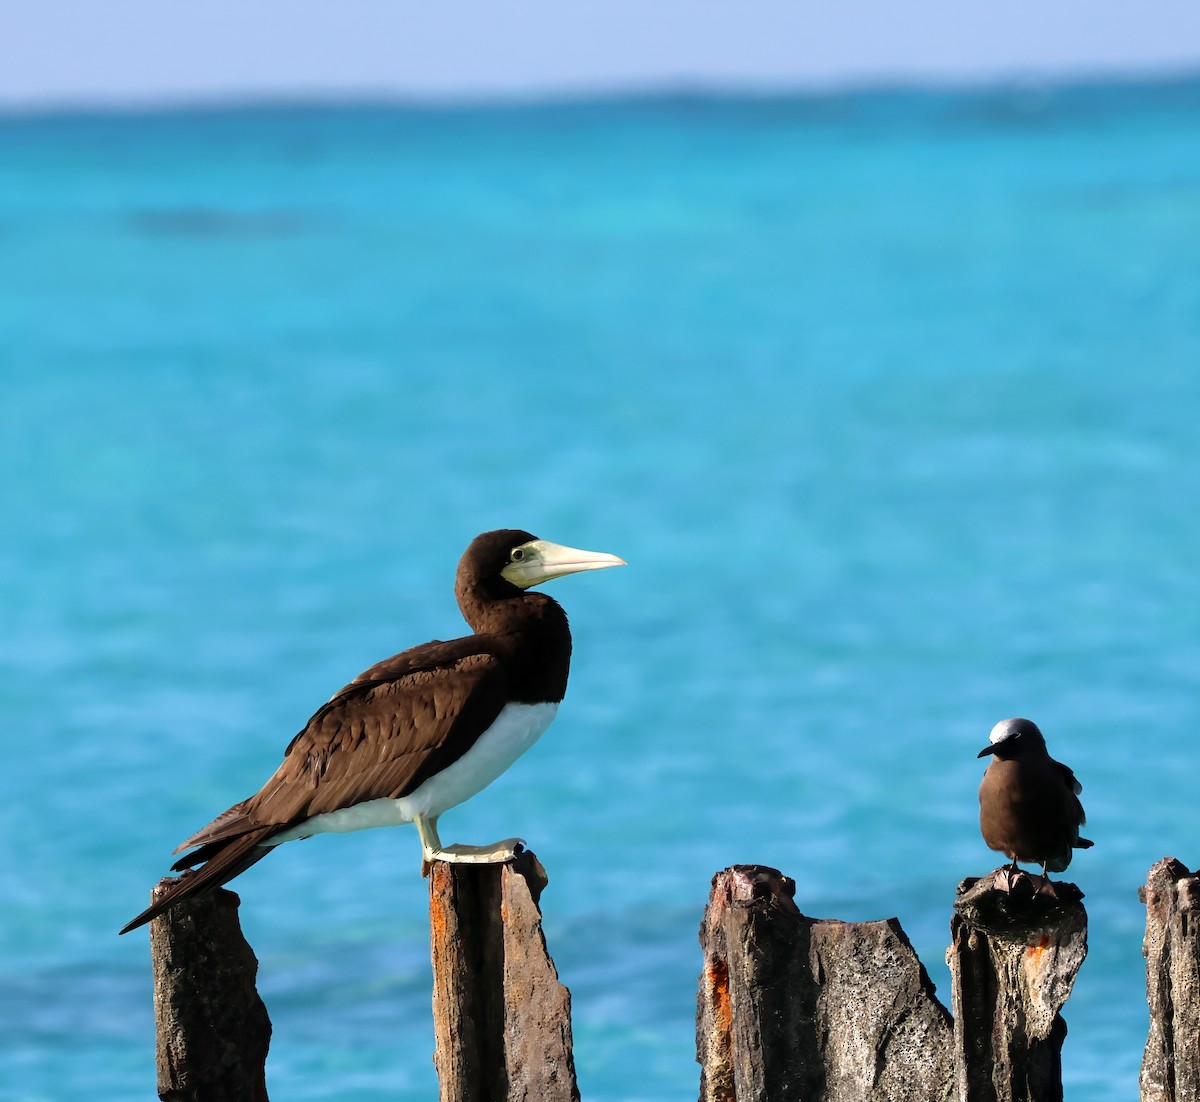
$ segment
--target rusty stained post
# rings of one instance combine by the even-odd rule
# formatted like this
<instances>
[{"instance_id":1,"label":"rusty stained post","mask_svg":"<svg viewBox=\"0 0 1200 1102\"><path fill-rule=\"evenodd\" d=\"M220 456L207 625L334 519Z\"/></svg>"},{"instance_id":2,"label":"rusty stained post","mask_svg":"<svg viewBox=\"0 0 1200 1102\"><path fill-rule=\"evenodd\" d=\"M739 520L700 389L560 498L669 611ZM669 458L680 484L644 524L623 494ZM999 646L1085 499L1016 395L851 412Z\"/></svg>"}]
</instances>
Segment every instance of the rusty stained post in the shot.
<instances>
[{"instance_id":1,"label":"rusty stained post","mask_svg":"<svg viewBox=\"0 0 1200 1102\"><path fill-rule=\"evenodd\" d=\"M222 888L178 903L150 922L150 942L154 983L158 1092L161 1102L267 1102L265 1064L272 1027L255 985L258 961L242 934L238 918L239 896ZM169 877L152 890L152 902L160 898Z\"/></svg>"},{"instance_id":2,"label":"rusty stained post","mask_svg":"<svg viewBox=\"0 0 1200 1102\"><path fill-rule=\"evenodd\" d=\"M430 878L431 951L434 977L433 1008L436 1046L434 1059L443 1102L579 1102L573 1059L569 991L560 983L544 937L538 900L548 878L533 853L524 851L510 864L433 863Z\"/></svg>"},{"instance_id":3,"label":"rusty stained post","mask_svg":"<svg viewBox=\"0 0 1200 1102\"><path fill-rule=\"evenodd\" d=\"M1087 952L1087 915L1077 886L1057 881L1051 890L1043 888L1042 878L1019 872L1009 880L1007 869L999 869L981 879L967 879L960 884L951 922L951 945L946 954L952 977L956 1068L959 1102L1062 1102L1061 1049L1068 1030L1061 1014Z\"/></svg>"},{"instance_id":4,"label":"rusty stained post","mask_svg":"<svg viewBox=\"0 0 1200 1102\"><path fill-rule=\"evenodd\" d=\"M772 868L739 864L716 874L699 933L704 959L697 1006L697 1059L701 1066L700 1102L932 1102L951 1099L954 1085L950 1019L897 920L850 923L804 917L793 902L795 883Z\"/></svg>"},{"instance_id":5,"label":"rusty stained post","mask_svg":"<svg viewBox=\"0 0 1200 1102\"><path fill-rule=\"evenodd\" d=\"M1151 867L1146 884L1138 893L1147 910L1143 952L1147 962L1147 993L1150 1021L1140 1074L1141 1102L1200 1102L1200 875L1194 874L1175 858L1164 858Z\"/></svg>"}]
</instances>

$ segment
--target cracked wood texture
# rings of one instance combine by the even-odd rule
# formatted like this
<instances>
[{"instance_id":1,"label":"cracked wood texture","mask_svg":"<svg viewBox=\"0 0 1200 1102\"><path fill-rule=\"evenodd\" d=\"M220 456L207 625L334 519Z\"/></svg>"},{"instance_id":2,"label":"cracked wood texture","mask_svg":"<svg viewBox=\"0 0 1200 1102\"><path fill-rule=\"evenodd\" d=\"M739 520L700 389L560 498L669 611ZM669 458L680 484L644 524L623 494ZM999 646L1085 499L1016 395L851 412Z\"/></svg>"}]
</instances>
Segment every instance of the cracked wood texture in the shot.
<instances>
[{"instance_id":1,"label":"cracked wood texture","mask_svg":"<svg viewBox=\"0 0 1200 1102\"><path fill-rule=\"evenodd\" d=\"M1062 1101L1061 1049L1068 1030L1061 1014L1087 952L1087 917L1076 885L1056 881L1051 891L1040 878L1019 872L1010 878L1007 869L998 869L984 878L962 881L955 904L947 962L951 970L959 1102L1058 1102Z\"/></svg>"},{"instance_id":2,"label":"cracked wood texture","mask_svg":"<svg viewBox=\"0 0 1200 1102\"><path fill-rule=\"evenodd\" d=\"M704 959L697 1006L697 1059L701 1066L700 1102L931 1102L953 1098L952 1022L897 920L853 923L812 919L801 914L793 901L795 883L772 868L739 864L717 874L699 932Z\"/></svg>"},{"instance_id":3,"label":"cracked wood texture","mask_svg":"<svg viewBox=\"0 0 1200 1102\"><path fill-rule=\"evenodd\" d=\"M158 1095L162 1102L267 1102L265 1064L272 1027L255 985L258 961L242 934L238 918L239 896L223 889L178 903L149 923L156 1027ZM155 903L174 880L169 877L153 889L151 900Z\"/></svg>"},{"instance_id":4,"label":"cracked wood texture","mask_svg":"<svg viewBox=\"0 0 1200 1102\"><path fill-rule=\"evenodd\" d=\"M1140 1075L1141 1102L1200 1102L1200 892L1200 875L1193 874L1176 858L1165 858L1150 868L1146 885L1138 891L1146 910L1146 931L1142 950L1147 962L1147 995L1151 1020Z\"/></svg>"},{"instance_id":5,"label":"cracked wood texture","mask_svg":"<svg viewBox=\"0 0 1200 1102\"><path fill-rule=\"evenodd\" d=\"M579 1102L573 1059L569 992L560 982L546 946L538 900L548 879L533 853L525 850L510 864L433 863L430 876L431 951L434 976L433 1006L436 1046L434 1060L439 1079L441 1102Z\"/></svg>"}]
</instances>

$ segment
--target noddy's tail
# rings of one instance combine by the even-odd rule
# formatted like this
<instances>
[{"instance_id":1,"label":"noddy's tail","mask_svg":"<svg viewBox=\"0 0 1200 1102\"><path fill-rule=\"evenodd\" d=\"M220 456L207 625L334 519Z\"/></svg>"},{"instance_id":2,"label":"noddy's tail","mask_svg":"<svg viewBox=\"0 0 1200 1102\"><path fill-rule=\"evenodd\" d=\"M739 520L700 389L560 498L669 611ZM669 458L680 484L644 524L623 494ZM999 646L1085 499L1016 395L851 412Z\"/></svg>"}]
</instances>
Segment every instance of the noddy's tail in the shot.
<instances>
[{"instance_id":1,"label":"noddy's tail","mask_svg":"<svg viewBox=\"0 0 1200 1102\"><path fill-rule=\"evenodd\" d=\"M208 855L206 863L200 868L186 872L181 877L167 881L167 891L149 907L118 931L122 935L147 923L180 901L217 888L246 870L271 852L272 847L259 845L275 828L266 828L243 834L230 840Z\"/></svg>"}]
</instances>

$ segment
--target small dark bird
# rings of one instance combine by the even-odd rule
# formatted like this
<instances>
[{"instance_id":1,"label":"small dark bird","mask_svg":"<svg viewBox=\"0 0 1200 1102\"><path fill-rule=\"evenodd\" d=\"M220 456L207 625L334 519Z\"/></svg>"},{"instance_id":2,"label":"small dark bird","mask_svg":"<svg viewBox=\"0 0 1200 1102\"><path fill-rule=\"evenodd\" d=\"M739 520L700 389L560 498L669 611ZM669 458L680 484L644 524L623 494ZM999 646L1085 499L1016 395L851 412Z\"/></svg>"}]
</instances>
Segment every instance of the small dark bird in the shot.
<instances>
[{"instance_id":1,"label":"small dark bird","mask_svg":"<svg viewBox=\"0 0 1200 1102\"><path fill-rule=\"evenodd\" d=\"M165 895L121 929L123 934L149 921L177 902L222 885L270 853L277 844L323 832L343 832L413 822L421 839L424 870L433 861L502 862L512 858L522 840L514 838L488 846L442 845L437 832L438 815L477 794L527 751L552 722L567 686L572 641L565 612L551 597L528 591L532 586L573 573L625 564L619 557L555 545L519 530L499 530L477 536L459 561L455 590L460 610L475 634L451 641L435 641L403 651L367 669L321 707L289 744L282 763L258 793L228 809L177 848L194 850L171 867L188 870Z\"/></svg>"},{"instance_id":2,"label":"small dark bird","mask_svg":"<svg viewBox=\"0 0 1200 1102\"><path fill-rule=\"evenodd\" d=\"M1080 837L1079 829L1087 821L1078 796L1083 788L1069 767L1049 757L1041 730L1031 721L1019 717L998 722L989 734L990 743L977 757L994 756L986 770L979 791L981 833L988 847L1012 858L1011 874L1016 874L1018 861L1042 864L1044 880L1049 871L1061 872L1069 866L1074 850L1090 848L1094 842Z\"/></svg>"}]
</instances>

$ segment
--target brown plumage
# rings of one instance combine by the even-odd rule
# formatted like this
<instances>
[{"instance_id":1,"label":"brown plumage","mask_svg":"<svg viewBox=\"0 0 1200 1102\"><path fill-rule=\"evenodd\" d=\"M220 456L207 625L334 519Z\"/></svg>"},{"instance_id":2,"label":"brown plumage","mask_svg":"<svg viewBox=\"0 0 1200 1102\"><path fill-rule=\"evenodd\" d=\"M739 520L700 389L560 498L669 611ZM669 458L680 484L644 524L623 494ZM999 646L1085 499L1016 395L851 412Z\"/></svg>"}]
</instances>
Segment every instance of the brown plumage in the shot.
<instances>
[{"instance_id":1,"label":"brown plumage","mask_svg":"<svg viewBox=\"0 0 1200 1102\"><path fill-rule=\"evenodd\" d=\"M1028 719L1015 718L999 722L991 732L990 743L978 756L993 755L979 789L981 831L987 845L1011 858L1014 870L1018 861L1042 864L1044 876L1048 871L1062 872L1069 866L1074 850L1092 847L1093 843L1078 834L1086 819L1079 797L1082 787L1069 767L1049 757L1042 732Z\"/></svg>"},{"instance_id":2,"label":"brown plumage","mask_svg":"<svg viewBox=\"0 0 1200 1102\"><path fill-rule=\"evenodd\" d=\"M174 851L193 850L171 867L187 870L168 894L130 922L121 934L140 926L179 901L225 883L267 855L280 838L304 837L309 820L367 803L407 798L466 754L493 725L507 705L543 705L561 702L567 685L572 642L566 616L555 600L526 588L568 573L622 564L616 557L558 547L518 530L502 530L477 536L460 560L455 589L459 607L475 634L448 642L436 641L406 650L369 668L340 690L316 712L288 746L280 766L258 793L228 809ZM463 798L460 781L453 802L440 806L436 798L416 816L394 811L388 822L417 821L426 855L455 859L448 851L480 847L441 847L436 834L436 815ZM539 716L540 725L512 756L526 748L550 719ZM313 824L313 831L360 829L343 823L336 826Z\"/></svg>"}]
</instances>

